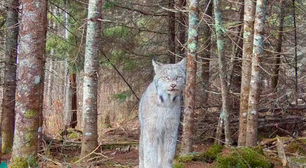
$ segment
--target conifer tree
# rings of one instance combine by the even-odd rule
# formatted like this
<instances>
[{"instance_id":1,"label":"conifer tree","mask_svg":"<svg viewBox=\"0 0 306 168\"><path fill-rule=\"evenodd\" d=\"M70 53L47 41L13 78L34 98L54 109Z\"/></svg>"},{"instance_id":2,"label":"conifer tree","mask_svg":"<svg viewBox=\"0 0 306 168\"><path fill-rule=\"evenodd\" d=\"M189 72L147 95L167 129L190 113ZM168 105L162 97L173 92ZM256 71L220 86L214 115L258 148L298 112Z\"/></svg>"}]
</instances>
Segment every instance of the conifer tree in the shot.
<instances>
[{"instance_id":1,"label":"conifer tree","mask_svg":"<svg viewBox=\"0 0 306 168\"><path fill-rule=\"evenodd\" d=\"M85 53L84 68L83 95L83 133L82 144L81 157L85 156L91 152L96 148L98 144L97 139L98 141L97 124L97 102L98 80L98 74L99 60L98 62L101 39L101 18L102 4L102 0L90 0L88 8L87 26L86 43Z\"/></svg>"},{"instance_id":2,"label":"conifer tree","mask_svg":"<svg viewBox=\"0 0 306 168\"><path fill-rule=\"evenodd\" d=\"M186 79L186 85L184 99L184 106L185 104L184 113L183 130L182 141L183 145L181 155L186 155L194 150L192 148L193 142L193 138L194 130L193 126L194 116L195 94L196 78L197 65L196 63L198 47L198 31L199 15L198 6L199 0L190 0L189 3L189 16L188 39L188 48L187 57L186 74L187 72Z\"/></svg>"},{"instance_id":3,"label":"conifer tree","mask_svg":"<svg viewBox=\"0 0 306 168\"><path fill-rule=\"evenodd\" d=\"M17 76L16 101L15 110L16 114L15 127L15 134L13 146L12 160L11 167L18 168L37 167L37 153L38 131L42 131L41 126L39 129L40 120L42 117L43 89L43 73L45 49L46 43L45 44L47 25L47 0L21 0L20 2L22 11L21 12L20 33L19 31L20 39L17 60Z\"/></svg>"},{"instance_id":4,"label":"conifer tree","mask_svg":"<svg viewBox=\"0 0 306 168\"><path fill-rule=\"evenodd\" d=\"M258 115L260 95L261 91L260 64L260 60L263 55L264 49L263 51L264 45L263 47L264 37L264 31L266 15L266 6L267 0L257 0L256 5L256 10L254 28L254 36L252 60L251 73L250 88L248 108L247 122L247 126L246 131L247 132L246 139L246 146L255 146L257 145L258 129Z\"/></svg>"},{"instance_id":5,"label":"conifer tree","mask_svg":"<svg viewBox=\"0 0 306 168\"><path fill-rule=\"evenodd\" d=\"M225 139L225 144L227 145L231 145L233 141L232 142L230 127L230 122L229 118L230 114L229 103L229 91L227 81L228 78L226 73L227 71L226 65L225 50L225 41L224 43L225 37L225 30L223 26L222 19L221 15L220 2L219 0L213 0L214 13L215 17L215 25L217 41L217 53L218 55L219 73L221 83L222 103L222 108L219 121L220 123L218 124L219 128L220 131L217 133L221 134L222 130L222 125L224 125ZM222 136L218 135L216 136L220 137ZM218 142L221 139L217 139Z\"/></svg>"},{"instance_id":6,"label":"conifer tree","mask_svg":"<svg viewBox=\"0 0 306 168\"><path fill-rule=\"evenodd\" d=\"M7 10L6 27L7 31L6 36L5 69L3 100L3 105L2 103L3 108L1 121L2 127L2 152L5 153L11 151L13 143L14 132L15 116L15 101L16 79L16 66L17 50L18 28L18 12L19 0L8 0L7 3Z\"/></svg>"}]
</instances>

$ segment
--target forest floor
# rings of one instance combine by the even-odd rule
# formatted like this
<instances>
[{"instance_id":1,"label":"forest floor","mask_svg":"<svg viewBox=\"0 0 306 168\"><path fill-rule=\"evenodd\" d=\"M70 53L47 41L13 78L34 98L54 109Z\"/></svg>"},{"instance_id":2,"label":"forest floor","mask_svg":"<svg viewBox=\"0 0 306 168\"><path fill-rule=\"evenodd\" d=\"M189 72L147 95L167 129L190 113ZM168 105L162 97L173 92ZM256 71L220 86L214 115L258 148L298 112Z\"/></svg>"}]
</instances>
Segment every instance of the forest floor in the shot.
<instances>
[{"instance_id":1,"label":"forest floor","mask_svg":"<svg viewBox=\"0 0 306 168\"><path fill-rule=\"evenodd\" d=\"M39 168L118 168L138 168L138 129L139 125L135 122L131 122L129 123L123 123L124 127L119 125L114 128L107 128L103 129L102 135L99 139L100 144L96 151L92 153L90 157L82 158L79 157L81 149L81 135L80 131L74 130L70 130L66 135L61 138L55 139L45 137L43 140L42 149L39 153ZM300 158L304 158L305 166L306 168L306 139L293 139L289 137L279 137L279 138L265 139L262 140L259 145L264 155L260 156L272 164L274 168L281 168L283 167L281 155L288 157L294 156ZM201 152L210 150L213 142L205 142L194 145L194 155L191 157L175 159L176 168L218 168L220 163L217 163L216 158L210 161L196 160L194 156L198 156ZM217 156L224 156L232 154L236 155L239 148L223 148ZM3 155L1 160L9 162L11 155L10 154ZM233 164L232 161L234 158L229 157L227 165ZM255 155L250 155L251 159L256 160ZM278 142L280 138L283 141L280 146ZM229 168L234 168L238 166L225 166ZM178 149L180 148L180 144L178 144ZM248 167L253 168L249 164ZM284 152L280 154L281 150ZM245 162L247 160L241 159ZM242 152L238 153L239 156ZM288 164L288 161L284 161Z\"/></svg>"}]
</instances>

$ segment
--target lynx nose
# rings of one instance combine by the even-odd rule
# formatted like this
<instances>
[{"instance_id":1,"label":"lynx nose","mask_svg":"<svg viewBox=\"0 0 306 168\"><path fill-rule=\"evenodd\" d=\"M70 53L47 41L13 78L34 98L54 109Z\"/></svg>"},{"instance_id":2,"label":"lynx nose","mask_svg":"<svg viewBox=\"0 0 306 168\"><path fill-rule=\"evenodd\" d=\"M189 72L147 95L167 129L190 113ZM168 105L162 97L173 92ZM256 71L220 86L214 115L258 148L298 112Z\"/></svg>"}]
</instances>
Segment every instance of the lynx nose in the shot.
<instances>
[{"instance_id":1,"label":"lynx nose","mask_svg":"<svg viewBox=\"0 0 306 168\"><path fill-rule=\"evenodd\" d=\"M173 88L174 88L178 85L174 84L169 85Z\"/></svg>"}]
</instances>

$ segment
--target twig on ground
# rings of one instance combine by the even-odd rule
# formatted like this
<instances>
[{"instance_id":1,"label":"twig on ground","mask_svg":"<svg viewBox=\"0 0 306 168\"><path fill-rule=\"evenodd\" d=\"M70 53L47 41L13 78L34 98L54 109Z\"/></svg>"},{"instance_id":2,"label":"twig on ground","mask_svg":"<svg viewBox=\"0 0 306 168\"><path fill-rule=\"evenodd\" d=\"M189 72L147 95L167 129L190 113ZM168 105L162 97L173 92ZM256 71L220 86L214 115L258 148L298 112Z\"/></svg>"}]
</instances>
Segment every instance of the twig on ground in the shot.
<instances>
[{"instance_id":1,"label":"twig on ground","mask_svg":"<svg viewBox=\"0 0 306 168\"><path fill-rule=\"evenodd\" d=\"M62 168L63 165L59 162L53 160L43 155L38 153L38 156L45 160L49 161L57 165L60 165Z\"/></svg>"},{"instance_id":2,"label":"twig on ground","mask_svg":"<svg viewBox=\"0 0 306 168\"><path fill-rule=\"evenodd\" d=\"M96 153L95 151L100 148L101 144L99 145L91 152L78 160L73 163L76 164L78 163L87 157L93 154L97 154ZM102 154L99 154L102 156L108 159L108 157Z\"/></svg>"}]
</instances>

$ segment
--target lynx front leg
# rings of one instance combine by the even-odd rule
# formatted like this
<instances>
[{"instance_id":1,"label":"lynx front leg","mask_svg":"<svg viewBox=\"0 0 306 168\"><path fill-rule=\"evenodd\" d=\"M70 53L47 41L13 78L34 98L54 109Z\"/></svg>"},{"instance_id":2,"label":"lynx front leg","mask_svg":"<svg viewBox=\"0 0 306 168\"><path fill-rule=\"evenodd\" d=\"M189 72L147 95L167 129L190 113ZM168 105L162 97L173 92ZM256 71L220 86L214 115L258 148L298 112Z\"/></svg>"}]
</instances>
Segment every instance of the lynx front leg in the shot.
<instances>
[{"instance_id":1,"label":"lynx front leg","mask_svg":"<svg viewBox=\"0 0 306 168\"><path fill-rule=\"evenodd\" d=\"M140 132L139 147L139 168L144 168L144 160L143 145L143 138L141 137L143 137L142 133L143 135L142 131L143 132L141 128Z\"/></svg>"},{"instance_id":2,"label":"lynx front leg","mask_svg":"<svg viewBox=\"0 0 306 168\"><path fill-rule=\"evenodd\" d=\"M162 162L162 167L165 168L172 168L173 160L175 155L177 140L177 136L178 130L177 128L173 128L166 131L164 137L164 155L160 157L163 157Z\"/></svg>"},{"instance_id":3,"label":"lynx front leg","mask_svg":"<svg viewBox=\"0 0 306 168\"><path fill-rule=\"evenodd\" d=\"M143 154L144 168L158 168L158 135L156 135L156 131L143 129L143 137L142 135L143 141L142 139Z\"/></svg>"}]
</instances>

